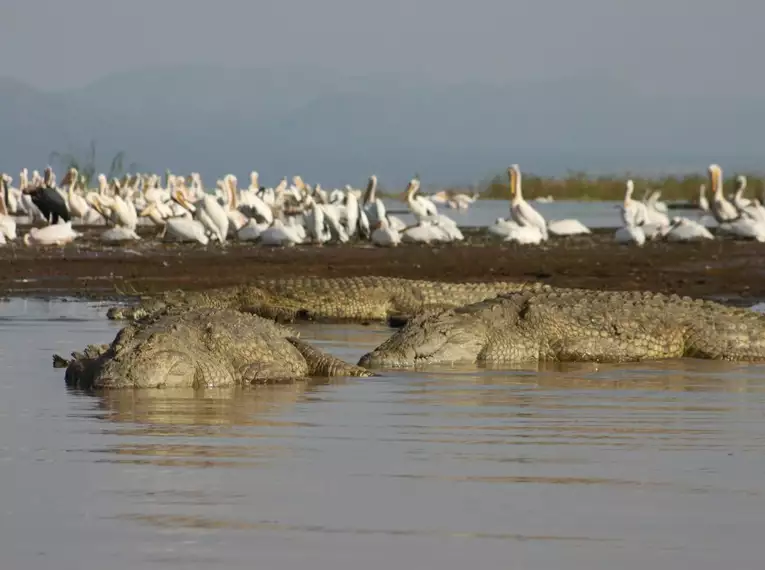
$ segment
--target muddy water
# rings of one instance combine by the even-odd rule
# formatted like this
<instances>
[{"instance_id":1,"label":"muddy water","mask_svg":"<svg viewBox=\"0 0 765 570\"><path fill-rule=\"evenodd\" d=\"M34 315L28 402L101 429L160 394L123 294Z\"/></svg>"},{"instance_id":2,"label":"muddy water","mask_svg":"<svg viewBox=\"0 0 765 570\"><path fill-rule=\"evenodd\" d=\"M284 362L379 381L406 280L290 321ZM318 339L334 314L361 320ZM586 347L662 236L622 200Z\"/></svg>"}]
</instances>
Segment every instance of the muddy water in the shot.
<instances>
[{"instance_id":1,"label":"muddy water","mask_svg":"<svg viewBox=\"0 0 765 570\"><path fill-rule=\"evenodd\" d=\"M103 319L103 308L87 304L14 300L0 305L0 567L12 569L262 568L277 569L503 568L548 569L639 568L760 569L765 551L765 367L688 361L624 366L570 366L562 369L456 370L398 374L367 380L237 391L179 392L119 392L96 398L65 390L62 371L50 368L50 356L112 339L118 325ZM303 327L302 336L343 357L353 360L388 334L382 327Z\"/></svg>"}]
</instances>

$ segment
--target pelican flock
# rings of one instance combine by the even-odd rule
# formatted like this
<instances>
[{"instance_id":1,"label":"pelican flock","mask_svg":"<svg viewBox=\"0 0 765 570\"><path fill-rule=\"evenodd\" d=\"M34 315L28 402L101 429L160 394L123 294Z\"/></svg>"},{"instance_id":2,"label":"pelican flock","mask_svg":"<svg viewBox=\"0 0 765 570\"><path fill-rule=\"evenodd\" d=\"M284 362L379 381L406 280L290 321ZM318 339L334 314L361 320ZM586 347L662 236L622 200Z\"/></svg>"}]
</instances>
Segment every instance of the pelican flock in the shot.
<instances>
[{"instance_id":1,"label":"pelican flock","mask_svg":"<svg viewBox=\"0 0 765 570\"><path fill-rule=\"evenodd\" d=\"M69 168L59 183L49 166L43 172L20 170L17 188L11 175L0 172L0 246L18 240L17 225L32 225L21 241L27 245L65 245L82 236L74 227L103 226L100 240L105 244L121 244L141 240L137 229L155 227L160 241L224 245L231 240L280 247L299 245L359 242L381 247L394 247L407 243L428 244L462 242L465 238L456 221L439 210L439 206L460 211L468 210L479 195L444 190L430 195L422 194L419 176L412 177L399 199L415 222L406 224L400 216L391 213L378 193L378 176L370 175L364 190L350 186L328 190L306 183L301 176L282 177L274 187L261 186L259 172L251 171L247 187L241 187L235 174L225 174L213 188L206 188L198 172L184 176L166 173L165 180L158 174L128 174L118 179L99 174L94 189L76 168ZM707 226L716 223L718 235L765 242L765 207L759 199L746 197L747 177L737 176L734 196L723 195L721 166L712 163L707 170L708 182L699 188L698 206L700 219L670 216L659 191L646 190L642 200L634 199L635 181L627 179L623 203L619 207L621 224L613 236L617 243L643 245L649 240L683 241L716 239ZM552 238L590 234L592 230L576 219L548 220L524 197L520 165L512 164L507 171L509 184L508 215L488 227L488 234L503 241L529 245L543 244ZM535 203L553 202L554 197L550 196Z\"/></svg>"},{"instance_id":2,"label":"pelican flock","mask_svg":"<svg viewBox=\"0 0 765 570\"><path fill-rule=\"evenodd\" d=\"M719 234L744 239L751 239L761 242L765 241L765 209L759 199L748 199L743 196L747 183L746 176L736 176L736 190L731 201L723 193L723 169L717 164L710 164L707 170L709 189L711 193L711 200L706 196L707 184L702 184L699 189L698 207L700 214L699 220L676 216L669 219L667 205L660 201L660 191L648 192L645 200L637 201L631 197L634 191L634 183L631 179L626 181L624 201L620 208L622 225L615 233L615 240L620 243L631 243L642 245L648 240L659 239L674 241L710 240L716 238L704 223L715 222Z\"/></svg>"}]
</instances>

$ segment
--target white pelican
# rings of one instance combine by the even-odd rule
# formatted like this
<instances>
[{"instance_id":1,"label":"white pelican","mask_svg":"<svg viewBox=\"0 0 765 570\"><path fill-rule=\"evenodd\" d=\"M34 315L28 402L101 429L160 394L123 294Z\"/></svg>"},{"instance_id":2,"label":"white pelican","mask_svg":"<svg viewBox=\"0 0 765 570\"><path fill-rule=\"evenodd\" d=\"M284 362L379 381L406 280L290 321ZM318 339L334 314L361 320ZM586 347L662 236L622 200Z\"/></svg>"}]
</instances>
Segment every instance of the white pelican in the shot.
<instances>
[{"instance_id":1,"label":"white pelican","mask_svg":"<svg viewBox=\"0 0 765 570\"><path fill-rule=\"evenodd\" d=\"M430 200L434 203L444 205L448 203L450 199L449 194L446 190L442 190L430 196Z\"/></svg>"},{"instance_id":2,"label":"white pelican","mask_svg":"<svg viewBox=\"0 0 765 570\"><path fill-rule=\"evenodd\" d=\"M367 187L363 197L362 206L367 214L370 224L375 225L379 220L377 216L379 209L376 204L376 200L377 176L373 174L369 177Z\"/></svg>"},{"instance_id":3,"label":"white pelican","mask_svg":"<svg viewBox=\"0 0 765 570\"><path fill-rule=\"evenodd\" d=\"M469 195L465 193L456 193L452 195L450 200L447 201L447 206L452 209L467 210L473 202L474 203L478 198L478 194L479 193L475 192Z\"/></svg>"},{"instance_id":4,"label":"white pelican","mask_svg":"<svg viewBox=\"0 0 765 570\"><path fill-rule=\"evenodd\" d=\"M224 203L225 205L224 209L229 221L227 233L229 238L237 235L238 230L245 226L248 221L248 217L239 210L239 197L238 182L236 176L230 174L224 177L223 183L225 188L226 194Z\"/></svg>"},{"instance_id":5,"label":"white pelican","mask_svg":"<svg viewBox=\"0 0 765 570\"><path fill-rule=\"evenodd\" d=\"M670 221L668 216L666 213L667 209L666 204L657 201L661 193L660 191L653 191L644 203L645 205L645 226L651 226L655 229L660 230L664 229L670 225Z\"/></svg>"},{"instance_id":6,"label":"white pelican","mask_svg":"<svg viewBox=\"0 0 765 570\"><path fill-rule=\"evenodd\" d=\"M663 238L669 241L688 241L702 239L714 239L714 237L706 227L699 223L684 217L672 217L671 224L668 228L663 228L660 234Z\"/></svg>"},{"instance_id":7,"label":"white pelican","mask_svg":"<svg viewBox=\"0 0 765 570\"><path fill-rule=\"evenodd\" d=\"M719 225L718 230L720 233L727 234L746 239L754 239L759 242L765 242L765 224L759 222L747 216L743 216L728 222L724 222Z\"/></svg>"},{"instance_id":8,"label":"white pelican","mask_svg":"<svg viewBox=\"0 0 765 570\"><path fill-rule=\"evenodd\" d=\"M269 197L270 202L266 202L265 193L265 188L263 192L264 197L261 197L261 191L259 185L259 176L257 171L252 171L250 177L251 182L249 188L245 191L238 193L237 208L249 218L253 218L260 224L264 223L268 225L272 223L274 218L271 206L274 202L273 194Z\"/></svg>"},{"instance_id":9,"label":"white pelican","mask_svg":"<svg viewBox=\"0 0 765 570\"><path fill-rule=\"evenodd\" d=\"M191 218L185 217L164 217L160 214L157 203L152 202L138 215L142 217L150 217L155 223L163 228L158 237L166 242L197 242L203 245L207 245L209 241L204 225L200 222Z\"/></svg>"},{"instance_id":10,"label":"white pelican","mask_svg":"<svg viewBox=\"0 0 765 570\"><path fill-rule=\"evenodd\" d=\"M751 204L742 210L741 209L742 214L750 218L754 221L760 223L765 223L765 209L759 199L755 198L751 200Z\"/></svg>"},{"instance_id":11,"label":"white pelican","mask_svg":"<svg viewBox=\"0 0 765 570\"><path fill-rule=\"evenodd\" d=\"M543 242L545 238L538 226L523 226L519 225L515 227L510 227L507 235L503 240L507 242L513 242L525 245L537 245Z\"/></svg>"},{"instance_id":12,"label":"white pelican","mask_svg":"<svg viewBox=\"0 0 765 570\"><path fill-rule=\"evenodd\" d=\"M405 198L410 209L416 218L426 218L432 216L438 216L438 212L434 203L425 197L416 193L420 187L420 182L416 177L409 181L405 194Z\"/></svg>"},{"instance_id":13,"label":"white pelican","mask_svg":"<svg viewBox=\"0 0 765 570\"><path fill-rule=\"evenodd\" d=\"M368 181L367 187L364 193L362 203L362 207L367 216L368 221L371 227L375 227L377 223L383 218L387 219L391 228L401 232L408 227L399 217L387 215L385 206L381 199L376 197L376 192L378 180L376 175L371 175Z\"/></svg>"},{"instance_id":14,"label":"white pelican","mask_svg":"<svg viewBox=\"0 0 765 570\"><path fill-rule=\"evenodd\" d=\"M3 243L5 243L5 239L12 240L17 237L17 233L16 222L13 217L9 215L6 201L8 194L8 187L9 181L4 173L0 182L3 185L2 192L0 192L0 235L3 239Z\"/></svg>"},{"instance_id":15,"label":"white pelican","mask_svg":"<svg viewBox=\"0 0 765 570\"><path fill-rule=\"evenodd\" d=\"M24 244L28 246L35 245L64 245L71 242L80 235L72 229L71 221L49 225L42 228L31 228L28 233L24 236Z\"/></svg>"},{"instance_id":16,"label":"white pelican","mask_svg":"<svg viewBox=\"0 0 765 570\"><path fill-rule=\"evenodd\" d=\"M1 183L4 187L3 191L8 215L15 215L23 213L23 207L21 203L21 190L11 186L13 180L10 175L3 173Z\"/></svg>"},{"instance_id":17,"label":"white pelican","mask_svg":"<svg viewBox=\"0 0 765 570\"><path fill-rule=\"evenodd\" d=\"M435 216L420 218L420 222L429 222L438 227L445 236L445 241L460 241L464 240L464 237L456 222L450 218L442 214L439 214Z\"/></svg>"},{"instance_id":18,"label":"white pelican","mask_svg":"<svg viewBox=\"0 0 765 570\"><path fill-rule=\"evenodd\" d=\"M260 240L263 245L272 246L292 246L302 242L302 240L294 227L289 227L280 219L276 217L270 227L263 231L260 235Z\"/></svg>"},{"instance_id":19,"label":"white pelican","mask_svg":"<svg viewBox=\"0 0 765 570\"><path fill-rule=\"evenodd\" d=\"M78 181L78 170L72 166L69 170L62 181L62 185L68 186L67 191L67 196L68 206L72 216L84 221L91 209L91 207L84 197L75 192L75 187Z\"/></svg>"},{"instance_id":20,"label":"white pelican","mask_svg":"<svg viewBox=\"0 0 765 570\"><path fill-rule=\"evenodd\" d=\"M119 226L107 229L100 236L101 241L107 244L116 244L131 241L141 240L140 236L135 231L135 230Z\"/></svg>"},{"instance_id":21,"label":"white pelican","mask_svg":"<svg viewBox=\"0 0 765 570\"><path fill-rule=\"evenodd\" d=\"M455 221L448 217L438 212L435 204L428 199L421 195L416 195L420 187L420 181L415 176L409 183L405 192L406 199L410 209L418 222L430 222L432 226L437 226L438 230L434 233L439 236L439 241L448 241L463 240L464 238ZM390 224L392 229L399 230L392 224ZM405 235L409 228L404 228ZM426 230L416 230L422 232ZM441 235L444 234L445 238Z\"/></svg>"},{"instance_id":22,"label":"white pelican","mask_svg":"<svg viewBox=\"0 0 765 570\"><path fill-rule=\"evenodd\" d=\"M113 181L114 191L114 196L110 197L105 195L101 192L93 194L92 205L106 219L111 221L114 225L126 228L131 230L135 230L137 226L138 215L132 202L129 195L126 200L119 194L120 184L116 179Z\"/></svg>"},{"instance_id":23,"label":"white pelican","mask_svg":"<svg viewBox=\"0 0 765 570\"><path fill-rule=\"evenodd\" d=\"M371 238L371 228L369 220L367 214L363 208L361 203L357 197L358 223L358 229L359 233L362 238L367 239Z\"/></svg>"},{"instance_id":24,"label":"white pelican","mask_svg":"<svg viewBox=\"0 0 765 570\"><path fill-rule=\"evenodd\" d=\"M325 229L325 214L321 204L317 203L310 195L307 199L308 212L305 215L305 223L307 235L313 243L322 244L328 241L331 237L330 232Z\"/></svg>"},{"instance_id":25,"label":"white pelican","mask_svg":"<svg viewBox=\"0 0 765 570\"><path fill-rule=\"evenodd\" d=\"M660 201L659 199L661 195L661 190L654 190L649 196L646 202L648 208L660 213L665 214L669 211L666 203Z\"/></svg>"},{"instance_id":26,"label":"white pelican","mask_svg":"<svg viewBox=\"0 0 765 570\"><path fill-rule=\"evenodd\" d=\"M199 199L192 203L186 198L182 191L178 189L173 194L173 198L188 210L192 212L194 219L202 223L205 228L211 233L213 237L221 243L225 243L227 236L229 223L229 219L224 209L213 196L206 194Z\"/></svg>"},{"instance_id":27,"label":"white pelican","mask_svg":"<svg viewBox=\"0 0 765 570\"><path fill-rule=\"evenodd\" d=\"M519 226L535 228L542 237L542 240L547 240L548 236L547 229L547 225L544 218L529 204L524 200L522 192L522 186L521 173L519 165L513 163L508 169L512 197L511 214L513 219ZM519 230L515 230L513 235L518 235Z\"/></svg>"},{"instance_id":28,"label":"white pelican","mask_svg":"<svg viewBox=\"0 0 765 570\"><path fill-rule=\"evenodd\" d=\"M706 196L706 184L701 184L699 188L699 196L698 205L701 210L706 213L710 211L709 201Z\"/></svg>"},{"instance_id":29,"label":"white pelican","mask_svg":"<svg viewBox=\"0 0 765 570\"><path fill-rule=\"evenodd\" d=\"M518 223L511 219L497 218L494 224L488 227L488 232L496 236L504 238L510 235L511 232L521 227Z\"/></svg>"},{"instance_id":30,"label":"white pelican","mask_svg":"<svg viewBox=\"0 0 765 570\"><path fill-rule=\"evenodd\" d=\"M405 229L401 234L401 241L408 243L422 243L429 244L435 242L447 242L452 240L448 234L436 223L430 220L422 219L416 224Z\"/></svg>"},{"instance_id":31,"label":"white pelican","mask_svg":"<svg viewBox=\"0 0 765 570\"><path fill-rule=\"evenodd\" d=\"M732 201L735 207L739 210L745 209L751 205L752 201L742 196L747 187L747 178L742 175L736 176L736 187Z\"/></svg>"},{"instance_id":32,"label":"white pelican","mask_svg":"<svg viewBox=\"0 0 765 570\"><path fill-rule=\"evenodd\" d=\"M387 220L382 218L377 224L376 228L371 235L371 240L373 244L382 247L395 247L401 243L401 236L399 232L391 228Z\"/></svg>"},{"instance_id":33,"label":"white pelican","mask_svg":"<svg viewBox=\"0 0 765 570\"><path fill-rule=\"evenodd\" d=\"M623 204L621 210L622 219L624 226L638 226L643 225L646 221L646 208L645 204L632 198L634 190L634 181L629 178L626 182L626 189Z\"/></svg>"},{"instance_id":34,"label":"white pelican","mask_svg":"<svg viewBox=\"0 0 765 570\"><path fill-rule=\"evenodd\" d=\"M723 185L722 170L720 166L716 164L711 164L708 169L711 190L713 194L713 198L711 206L711 210L715 218L719 224L730 222L739 218L740 214L736 209L734 205L725 198L723 194Z\"/></svg>"},{"instance_id":35,"label":"white pelican","mask_svg":"<svg viewBox=\"0 0 765 570\"><path fill-rule=\"evenodd\" d=\"M239 241L255 241L259 239L262 232L266 230L271 225L267 223L257 223L254 219L250 218L247 223L238 230L236 236Z\"/></svg>"},{"instance_id":36,"label":"white pelican","mask_svg":"<svg viewBox=\"0 0 765 570\"><path fill-rule=\"evenodd\" d=\"M346 232L349 238L354 236L358 230L359 220L359 201L350 188L345 195L345 202L346 214L345 218L346 222Z\"/></svg>"},{"instance_id":37,"label":"white pelican","mask_svg":"<svg viewBox=\"0 0 765 570\"><path fill-rule=\"evenodd\" d=\"M565 219L563 220L552 220L547 223L547 228L549 233L556 236L565 236L576 235L591 234L591 230L577 219Z\"/></svg>"},{"instance_id":38,"label":"white pelican","mask_svg":"<svg viewBox=\"0 0 765 570\"><path fill-rule=\"evenodd\" d=\"M634 243L640 246L644 245L646 238L645 232L642 227L631 224L628 224L616 230L614 237L616 242L626 244Z\"/></svg>"}]
</instances>

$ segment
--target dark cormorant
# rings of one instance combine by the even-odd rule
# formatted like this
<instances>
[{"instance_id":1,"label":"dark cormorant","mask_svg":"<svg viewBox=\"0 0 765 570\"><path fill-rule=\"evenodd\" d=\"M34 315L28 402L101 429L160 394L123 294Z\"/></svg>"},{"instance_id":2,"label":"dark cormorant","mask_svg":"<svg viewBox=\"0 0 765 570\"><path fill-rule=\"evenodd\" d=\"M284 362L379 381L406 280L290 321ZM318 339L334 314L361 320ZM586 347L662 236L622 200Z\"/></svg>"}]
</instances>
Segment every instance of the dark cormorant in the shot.
<instances>
[{"instance_id":1,"label":"dark cormorant","mask_svg":"<svg viewBox=\"0 0 765 570\"><path fill-rule=\"evenodd\" d=\"M32 201L42 213L44 217L48 220L49 224L56 224L61 217L66 223L71 220L70 213L64 198L52 184L52 170L46 167L43 185L35 188L29 187L25 188L23 192L31 195Z\"/></svg>"}]
</instances>

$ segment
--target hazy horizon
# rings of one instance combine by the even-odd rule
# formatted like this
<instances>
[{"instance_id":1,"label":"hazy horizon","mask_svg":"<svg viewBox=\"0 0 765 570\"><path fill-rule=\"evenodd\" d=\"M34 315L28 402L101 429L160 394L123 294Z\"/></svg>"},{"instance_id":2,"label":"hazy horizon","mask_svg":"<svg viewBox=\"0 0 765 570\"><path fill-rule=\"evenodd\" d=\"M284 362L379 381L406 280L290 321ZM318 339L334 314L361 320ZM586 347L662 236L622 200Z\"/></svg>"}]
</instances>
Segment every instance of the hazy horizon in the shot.
<instances>
[{"instance_id":1,"label":"hazy horizon","mask_svg":"<svg viewBox=\"0 0 765 570\"><path fill-rule=\"evenodd\" d=\"M14 56L0 59L0 167L14 173L18 166L45 163L51 151L83 151L92 138L98 142L101 162L120 149L146 169L199 170L208 178L233 170L239 177L256 168L269 181L300 172L329 184L362 181L371 171L397 185L418 171L424 182L474 184L514 162L539 175L571 171L652 173L703 171L709 162L720 161L726 169L758 171L765 144L760 134L765 128L765 78L758 74L756 42L765 6L746 0L714 5L707 0L646 1L625 6L604 0L520 0L509 4L496 0L476 0L470 3L429 0L393 0L387 3L348 0L256 2L221 0L216 3L138 0L128 5L102 0L9 0L0 49ZM31 86L30 93L13 82Z\"/></svg>"}]
</instances>

